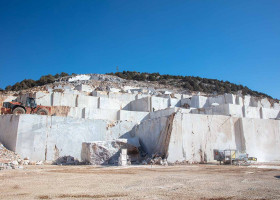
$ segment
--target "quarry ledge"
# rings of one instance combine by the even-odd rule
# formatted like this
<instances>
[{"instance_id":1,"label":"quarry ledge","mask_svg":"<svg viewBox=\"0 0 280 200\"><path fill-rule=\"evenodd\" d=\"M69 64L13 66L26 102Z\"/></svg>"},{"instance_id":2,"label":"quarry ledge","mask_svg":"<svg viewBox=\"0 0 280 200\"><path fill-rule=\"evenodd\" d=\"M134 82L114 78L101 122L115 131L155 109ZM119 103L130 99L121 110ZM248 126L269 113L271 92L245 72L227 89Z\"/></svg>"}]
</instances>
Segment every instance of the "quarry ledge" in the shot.
<instances>
[{"instance_id":1,"label":"quarry ledge","mask_svg":"<svg viewBox=\"0 0 280 200\"><path fill-rule=\"evenodd\" d=\"M178 111L170 115L141 121L141 123L129 121L113 121L94 119L87 119L66 117L50 116L26 115L14 116L16 115L4 115L0 116L0 140L7 148L16 152L23 157L28 157L32 160L38 161L42 160L49 161L54 161L63 156L72 156L76 159L81 160L82 148L82 143L92 141L106 141L115 140L122 138L134 143L139 140L143 148L148 155L159 154L167 159L168 163L185 162L192 163L209 162L213 162L213 149L237 149L240 151L245 151L251 156L257 157L259 161L268 162L280 160L280 154L278 150L280 145L280 120L244 118L216 115L206 115L182 113Z\"/></svg>"}]
</instances>

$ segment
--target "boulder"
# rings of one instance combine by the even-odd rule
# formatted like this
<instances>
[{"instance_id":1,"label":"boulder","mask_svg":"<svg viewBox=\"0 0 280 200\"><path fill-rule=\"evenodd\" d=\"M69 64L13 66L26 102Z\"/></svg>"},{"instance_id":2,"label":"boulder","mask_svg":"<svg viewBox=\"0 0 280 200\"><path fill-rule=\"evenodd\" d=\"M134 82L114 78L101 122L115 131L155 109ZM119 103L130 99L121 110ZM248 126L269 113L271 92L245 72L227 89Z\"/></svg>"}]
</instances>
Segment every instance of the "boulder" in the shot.
<instances>
[{"instance_id":1,"label":"boulder","mask_svg":"<svg viewBox=\"0 0 280 200\"><path fill-rule=\"evenodd\" d=\"M118 165L121 149L127 149L127 153L129 157L134 157L134 160L139 154L139 152L137 147L127 142L127 139L116 139L118 140L102 141L84 142L82 145L82 161L94 165Z\"/></svg>"}]
</instances>

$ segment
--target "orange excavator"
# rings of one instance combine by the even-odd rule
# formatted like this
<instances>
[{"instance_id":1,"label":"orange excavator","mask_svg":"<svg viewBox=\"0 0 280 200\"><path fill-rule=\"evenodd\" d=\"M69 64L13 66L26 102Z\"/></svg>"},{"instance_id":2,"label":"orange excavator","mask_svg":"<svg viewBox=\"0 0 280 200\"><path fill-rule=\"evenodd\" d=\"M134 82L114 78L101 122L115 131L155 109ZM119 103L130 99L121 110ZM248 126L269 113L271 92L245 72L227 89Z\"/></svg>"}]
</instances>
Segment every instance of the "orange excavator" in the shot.
<instances>
[{"instance_id":1,"label":"orange excavator","mask_svg":"<svg viewBox=\"0 0 280 200\"><path fill-rule=\"evenodd\" d=\"M51 107L47 106L45 106L37 105L35 99L30 97L27 97L25 103L13 101L11 102L5 102L4 101L3 106L1 109L1 114L17 114L15 115L24 114L32 114L45 115L49 115L51 112Z\"/></svg>"}]
</instances>

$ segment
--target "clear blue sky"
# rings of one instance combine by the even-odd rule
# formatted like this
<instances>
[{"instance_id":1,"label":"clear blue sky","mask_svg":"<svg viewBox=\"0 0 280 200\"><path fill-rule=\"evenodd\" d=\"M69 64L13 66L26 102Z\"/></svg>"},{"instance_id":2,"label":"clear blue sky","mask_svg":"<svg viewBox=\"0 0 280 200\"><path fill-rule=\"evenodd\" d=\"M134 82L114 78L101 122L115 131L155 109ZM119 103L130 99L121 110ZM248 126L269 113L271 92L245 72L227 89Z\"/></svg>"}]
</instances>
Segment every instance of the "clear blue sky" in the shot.
<instances>
[{"instance_id":1,"label":"clear blue sky","mask_svg":"<svg viewBox=\"0 0 280 200\"><path fill-rule=\"evenodd\" d=\"M23 1L5 0L0 0L0 87L4 88L8 85L29 78L37 80L41 75L54 74L58 72L79 73L98 73L115 72L118 65L120 71L127 70L146 72L158 72L162 74L188 75L219 79L245 85L254 90L266 93L276 98L280 98L280 0L236 0L232 1L228 0L203 1L195 0L170 1L162 0L97 0L88 0L78 1L66 0L46 1L30 0Z\"/></svg>"}]
</instances>

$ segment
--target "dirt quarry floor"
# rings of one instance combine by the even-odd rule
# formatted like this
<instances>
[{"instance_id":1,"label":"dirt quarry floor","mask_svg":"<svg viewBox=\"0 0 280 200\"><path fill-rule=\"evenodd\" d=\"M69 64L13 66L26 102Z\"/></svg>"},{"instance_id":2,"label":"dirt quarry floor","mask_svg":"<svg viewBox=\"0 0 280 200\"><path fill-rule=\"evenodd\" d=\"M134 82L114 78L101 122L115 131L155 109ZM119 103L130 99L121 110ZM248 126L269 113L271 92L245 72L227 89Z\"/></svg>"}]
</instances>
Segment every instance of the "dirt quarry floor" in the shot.
<instances>
[{"instance_id":1,"label":"dirt quarry floor","mask_svg":"<svg viewBox=\"0 0 280 200\"><path fill-rule=\"evenodd\" d=\"M0 199L192 199L209 200L240 199L280 199L280 170L276 166L274 169L232 166L202 165L160 166L143 166L119 167L70 166L41 165L43 166L28 166L23 169L0 171Z\"/></svg>"}]
</instances>

